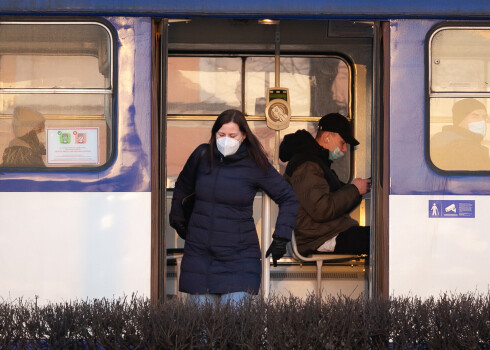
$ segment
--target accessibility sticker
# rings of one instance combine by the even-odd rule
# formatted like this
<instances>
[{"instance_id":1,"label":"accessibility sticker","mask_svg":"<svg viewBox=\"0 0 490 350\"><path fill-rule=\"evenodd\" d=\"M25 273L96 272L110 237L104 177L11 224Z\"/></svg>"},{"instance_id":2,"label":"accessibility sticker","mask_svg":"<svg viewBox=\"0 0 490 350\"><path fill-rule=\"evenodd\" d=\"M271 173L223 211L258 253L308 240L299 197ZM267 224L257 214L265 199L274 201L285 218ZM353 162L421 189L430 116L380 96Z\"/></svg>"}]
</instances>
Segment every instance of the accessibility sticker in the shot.
<instances>
[{"instance_id":1,"label":"accessibility sticker","mask_svg":"<svg viewBox=\"0 0 490 350\"><path fill-rule=\"evenodd\" d=\"M429 218L475 218L475 200L429 200Z\"/></svg>"}]
</instances>

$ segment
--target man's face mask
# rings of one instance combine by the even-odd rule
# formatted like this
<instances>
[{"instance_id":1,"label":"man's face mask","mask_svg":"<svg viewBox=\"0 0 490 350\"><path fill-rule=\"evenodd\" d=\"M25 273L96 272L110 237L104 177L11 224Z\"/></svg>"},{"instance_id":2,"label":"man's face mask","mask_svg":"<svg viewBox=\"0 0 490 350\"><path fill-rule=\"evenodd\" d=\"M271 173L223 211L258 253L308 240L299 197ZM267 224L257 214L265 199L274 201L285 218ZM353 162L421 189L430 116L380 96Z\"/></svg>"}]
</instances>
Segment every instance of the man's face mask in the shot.
<instances>
[{"instance_id":1,"label":"man's face mask","mask_svg":"<svg viewBox=\"0 0 490 350\"><path fill-rule=\"evenodd\" d=\"M341 151L338 146L336 146L333 151L329 152L329 159L333 161L342 158L344 156L344 152Z\"/></svg>"},{"instance_id":2,"label":"man's face mask","mask_svg":"<svg viewBox=\"0 0 490 350\"><path fill-rule=\"evenodd\" d=\"M471 132L485 136L486 134L486 123L483 119L482 121L480 121L468 123L468 128Z\"/></svg>"},{"instance_id":3,"label":"man's face mask","mask_svg":"<svg viewBox=\"0 0 490 350\"><path fill-rule=\"evenodd\" d=\"M218 150L226 157L227 156L235 154L239 148L241 139L239 140L225 136L221 137L216 140Z\"/></svg>"}]
</instances>

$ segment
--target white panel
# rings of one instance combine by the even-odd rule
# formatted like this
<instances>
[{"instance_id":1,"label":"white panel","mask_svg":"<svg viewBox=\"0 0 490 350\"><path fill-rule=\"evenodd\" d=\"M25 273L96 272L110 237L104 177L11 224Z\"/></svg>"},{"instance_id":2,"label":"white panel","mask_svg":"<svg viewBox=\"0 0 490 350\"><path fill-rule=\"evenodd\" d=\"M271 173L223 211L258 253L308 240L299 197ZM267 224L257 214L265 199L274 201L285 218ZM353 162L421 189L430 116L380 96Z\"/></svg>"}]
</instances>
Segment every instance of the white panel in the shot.
<instances>
[{"instance_id":1,"label":"white panel","mask_svg":"<svg viewBox=\"0 0 490 350\"><path fill-rule=\"evenodd\" d=\"M0 198L0 298L33 298L38 295L40 302L107 297L111 298L136 293L140 296L149 296L150 284L150 276L151 196L150 192L127 193L111 192L88 193L84 192L70 193L10 193L2 192Z\"/></svg>"},{"instance_id":2,"label":"white panel","mask_svg":"<svg viewBox=\"0 0 490 350\"><path fill-rule=\"evenodd\" d=\"M388 198L390 203L389 226L389 287L392 295L416 295L424 298L431 295L438 296L443 292L456 293L479 292L488 292L490 280L490 205L490 197L479 196L392 195ZM429 218L429 200L475 200L475 218Z\"/></svg>"}]
</instances>

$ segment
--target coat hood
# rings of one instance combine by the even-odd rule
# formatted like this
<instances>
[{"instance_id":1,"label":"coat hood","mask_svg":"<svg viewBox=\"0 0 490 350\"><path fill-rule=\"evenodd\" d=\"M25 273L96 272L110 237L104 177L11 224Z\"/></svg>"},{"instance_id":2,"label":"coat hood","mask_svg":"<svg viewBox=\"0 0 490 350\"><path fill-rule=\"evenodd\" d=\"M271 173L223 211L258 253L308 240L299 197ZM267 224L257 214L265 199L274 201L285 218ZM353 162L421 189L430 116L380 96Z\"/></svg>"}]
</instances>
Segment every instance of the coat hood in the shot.
<instances>
[{"instance_id":1,"label":"coat hood","mask_svg":"<svg viewBox=\"0 0 490 350\"><path fill-rule=\"evenodd\" d=\"M312 153L317 156L325 160L328 160L329 151L320 146L309 132L303 129L297 131L293 134L289 134L285 136L280 146L279 153L279 157L281 161L286 162L290 161L295 154L304 153Z\"/></svg>"}]
</instances>

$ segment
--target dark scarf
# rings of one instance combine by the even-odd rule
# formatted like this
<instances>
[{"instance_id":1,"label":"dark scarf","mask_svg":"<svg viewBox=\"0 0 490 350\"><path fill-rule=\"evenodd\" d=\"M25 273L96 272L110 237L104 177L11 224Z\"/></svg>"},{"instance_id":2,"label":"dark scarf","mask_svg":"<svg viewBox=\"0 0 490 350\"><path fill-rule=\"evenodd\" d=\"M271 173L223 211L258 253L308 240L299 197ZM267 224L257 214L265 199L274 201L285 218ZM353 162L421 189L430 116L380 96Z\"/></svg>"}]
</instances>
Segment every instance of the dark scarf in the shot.
<instances>
[{"instance_id":1,"label":"dark scarf","mask_svg":"<svg viewBox=\"0 0 490 350\"><path fill-rule=\"evenodd\" d=\"M19 139L23 141L32 149L35 154L45 155L46 154L46 150L45 146L41 143L40 143L36 133L35 130L31 130L31 131L24 135L18 138Z\"/></svg>"}]
</instances>

